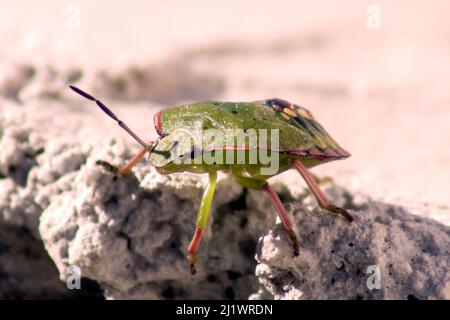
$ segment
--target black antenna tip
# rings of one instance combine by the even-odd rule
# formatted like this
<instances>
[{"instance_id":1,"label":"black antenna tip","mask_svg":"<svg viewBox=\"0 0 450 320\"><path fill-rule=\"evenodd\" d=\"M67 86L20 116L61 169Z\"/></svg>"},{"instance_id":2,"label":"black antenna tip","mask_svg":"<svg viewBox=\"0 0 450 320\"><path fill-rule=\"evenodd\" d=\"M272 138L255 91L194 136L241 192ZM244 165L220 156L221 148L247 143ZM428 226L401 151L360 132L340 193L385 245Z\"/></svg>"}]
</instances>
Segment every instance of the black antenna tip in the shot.
<instances>
[{"instance_id":1,"label":"black antenna tip","mask_svg":"<svg viewBox=\"0 0 450 320\"><path fill-rule=\"evenodd\" d=\"M137 141L144 147L147 149L150 147L130 129L127 125L117 118L117 116L107 107L103 103L87 93L80 89L74 86L70 85L69 84L69 88L75 92L88 99L95 102L106 114L112 118L126 131Z\"/></svg>"},{"instance_id":2,"label":"black antenna tip","mask_svg":"<svg viewBox=\"0 0 450 320\"><path fill-rule=\"evenodd\" d=\"M95 100L98 106L108 115L112 118L117 121L119 121L119 120L115 114L100 101L99 100Z\"/></svg>"},{"instance_id":3,"label":"black antenna tip","mask_svg":"<svg viewBox=\"0 0 450 320\"><path fill-rule=\"evenodd\" d=\"M71 89L82 96L90 100L95 101L96 101L96 99L90 95L78 88L74 86L70 85L69 86L70 90Z\"/></svg>"},{"instance_id":4,"label":"black antenna tip","mask_svg":"<svg viewBox=\"0 0 450 320\"><path fill-rule=\"evenodd\" d=\"M100 101L95 98L82 90L74 86L70 85L69 84L69 88L87 99L94 101L102 110L112 118L117 121L119 121L119 120L115 114L107 107Z\"/></svg>"}]
</instances>

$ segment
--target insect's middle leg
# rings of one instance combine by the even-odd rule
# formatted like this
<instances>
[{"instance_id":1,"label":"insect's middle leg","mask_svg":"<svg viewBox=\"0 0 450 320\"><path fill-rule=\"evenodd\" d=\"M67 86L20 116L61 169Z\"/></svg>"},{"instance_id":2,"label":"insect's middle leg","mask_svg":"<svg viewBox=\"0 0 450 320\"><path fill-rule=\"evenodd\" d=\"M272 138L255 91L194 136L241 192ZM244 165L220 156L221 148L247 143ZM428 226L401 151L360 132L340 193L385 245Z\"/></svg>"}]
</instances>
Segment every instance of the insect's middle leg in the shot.
<instances>
[{"instance_id":1,"label":"insect's middle leg","mask_svg":"<svg viewBox=\"0 0 450 320\"><path fill-rule=\"evenodd\" d=\"M103 167L108 171L119 177L124 177L129 174L131 170L145 155L148 151L148 148L141 148L137 154L131 159L123 165L119 167L113 165L108 162L101 160L97 160L95 164L99 165Z\"/></svg>"},{"instance_id":2,"label":"insect's middle leg","mask_svg":"<svg viewBox=\"0 0 450 320\"><path fill-rule=\"evenodd\" d=\"M345 217L349 222L353 221L353 217L345 210L329 202L326 196L320 189L313 176L312 175L303 164L302 162L297 159L293 161L293 164L300 173L310 189L314 195L320 207L321 207L331 212L339 214Z\"/></svg>"},{"instance_id":3,"label":"insect's middle leg","mask_svg":"<svg viewBox=\"0 0 450 320\"><path fill-rule=\"evenodd\" d=\"M233 175L240 184L247 188L259 190L262 190L267 193L273 204L287 233L290 240L292 244L294 251L294 255L299 256L299 245L298 238L293 228L293 224L288 215L281 201L276 193L265 180L247 177L241 176L242 173L232 168Z\"/></svg>"},{"instance_id":4,"label":"insect's middle leg","mask_svg":"<svg viewBox=\"0 0 450 320\"><path fill-rule=\"evenodd\" d=\"M195 274L197 271L195 265L197 258L197 251L200 244L201 239L203 232L207 226L208 219L210 212L215 190L217 177L217 172L209 172L209 182L204 192L199 209L196 224L196 229L193 237L188 247L188 258L190 265L190 270L191 274Z\"/></svg>"},{"instance_id":5,"label":"insect's middle leg","mask_svg":"<svg viewBox=\"0 0 450 320\"><path fill-rule=\"evenodd\" d=\"M299 256L299 245L298 238L293 228L293 224L288 215L281 201L276 193L270 186L267 182L263 187L263 191L267 193L271 200L275 208L286 231L293 246L295 256Z\"/></svg>"}]
</instances>

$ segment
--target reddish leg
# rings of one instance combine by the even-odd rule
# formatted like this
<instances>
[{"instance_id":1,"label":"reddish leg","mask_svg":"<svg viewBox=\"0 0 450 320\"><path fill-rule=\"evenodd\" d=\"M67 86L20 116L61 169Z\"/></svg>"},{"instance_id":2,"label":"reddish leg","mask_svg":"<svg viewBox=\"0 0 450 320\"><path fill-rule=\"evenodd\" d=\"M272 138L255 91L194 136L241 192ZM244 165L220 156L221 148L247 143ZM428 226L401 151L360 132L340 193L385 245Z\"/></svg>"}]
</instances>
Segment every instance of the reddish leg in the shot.
<instances>
[{"instance_id":1,"label":"reddish leg","mask_svg":"<svg viewBox=\"0 0 450 320\"><path fill-rule=\"evenodd\" d=\"M277 212L293 246L295 256L299 256L299 245L297 236L293 228L293 224L288 215L281 201L276 193L269 185L270 184L265 184L262 188L268 195L277 211Z\"/></svg>"},{"instance_id":2,"label":"reddish leg","mask_svg":"<svg viewBox=\"0 0 450 320\"><path fill-rule=\"evenodd\" d=\"M199 227L197 227L195 231L194 235L188 247L188 259L190 266L190 270L191 274L195 274L197 271L195 266L196 260L197 262L197 257L196 253L200 244L201 239L203 231L203 229Z\"/></svg>"},{"instance_id":3,"label":"reddish leg","mask_svg":"<svg viewBox=\"0 0 450 320\"><path fill-rule=\"evenodd\" d=\"M326 196L320 189L313 176L312 175L303 164L302 162L297 159L293 161L293 164L300 173L310 189L314 195L320 207L332 212L339 214L345 217L349 222L353 221L352 216L345 210L341 208L337 207L329 202Z\"/></svg>"},{"instance_id":4,"label":"reddish leg","mask_svg":"<svg viewBox=\"0 0 450 320\"><path fill-rule=\"evenodd\" d=\"M119 167L117 167L105 161L101 160L96 161L96 164L102 166L107 170L119 177L124 177L129 174L131 170L145 155L148 151L148 148L141 148L139 151L133 158L123 165ZM151 142L148 144L150 145L153 143Z\"/></svg>"}]
</instances>

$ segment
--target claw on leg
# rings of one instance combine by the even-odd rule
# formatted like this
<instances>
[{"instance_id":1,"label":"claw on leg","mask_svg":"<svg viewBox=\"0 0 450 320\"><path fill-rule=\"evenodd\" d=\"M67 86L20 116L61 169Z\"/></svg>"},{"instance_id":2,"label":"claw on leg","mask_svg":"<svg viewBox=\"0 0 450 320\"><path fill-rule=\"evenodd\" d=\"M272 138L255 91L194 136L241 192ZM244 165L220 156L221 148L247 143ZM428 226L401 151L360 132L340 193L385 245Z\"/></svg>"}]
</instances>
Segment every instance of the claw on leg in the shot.
<instances>
[{"instance_id":1,"label":"claw on leg","mask_svg":"<svg viewBox=\"0 0 450 320\"><path fill-rule=\"evenodd\" d=\"M348 222L352 222L353 221L353 217L344 209L336 206L332 204L329 204L324 208L331 212L333 212L337 214L341 215L346 218Z\"/></svg>"},{"instance_id":2,"label":"claw on leg","mask_svg":"<svg viewBox=\"0 0 450 320\"><path fill-rule=\"evenodd\" d=\"M98 165L102 167L107 171L117 176L119 171L119 169L118 167L113 165L108 162L101 160L97 160L96 163L96 165Z\"/></svg>"},{"instance_id":3,"label":"claw on leg","mask_svg":"<svg viewBox=\"0 0 450 320\"><path fill-rule=\"evenodd\" d=\"M292 244L293 248L293 252L295 256L298 256L299 254L299 244L297 236L294 230L292 229L288 229L290 230L286 230L287 233Z\"/></svg>"},{"instance_id":4,"label":"claw on leg","mask_svg":"<svg viewBox=\"0 0 450 320\"><path fill-rule=\"evenodd\" d=\"M197 260L197 255L195 254L188 254L188 260L190 264L190 273L193 275L197 273L197 268L196 270L195 264Z\"/></svg>"}]
</instances>

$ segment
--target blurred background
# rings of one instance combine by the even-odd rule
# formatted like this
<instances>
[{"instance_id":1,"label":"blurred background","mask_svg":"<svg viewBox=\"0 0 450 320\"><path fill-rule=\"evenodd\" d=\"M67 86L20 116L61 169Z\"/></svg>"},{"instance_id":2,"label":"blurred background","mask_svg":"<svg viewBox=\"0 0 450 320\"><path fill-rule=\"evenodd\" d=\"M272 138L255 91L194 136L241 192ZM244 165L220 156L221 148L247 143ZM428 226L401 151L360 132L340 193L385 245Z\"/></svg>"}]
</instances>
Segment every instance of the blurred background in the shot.
<instances>
[{"instance_id":1,"label":"blurred background","mask_svg":"<svg viewBox=\"0 0 450 320\"><path fill-rule=\"evenodd\" d=\"M45 108L55 108L61 112L85 112L97 122L109 127L112 134L123 135L102 113L91 109L66 89L68 83L76 84L94 93L118 111L141 135L150 139L154 133L151 116L158 108L202 100L212 99L234 101L281 97L310 109L337 141L354 155L349 159L319 167L314 172L333 177L336 183L378 199L405 205L417 203L434 205L442 211L434 217L448 224L448 210L450 171L450 150L448 143L450 132L450 37L449 4L445 1L331 1L193 1L132 1L122 2L100 1L19 1L1 0L0 8L0 92L3 97L0 107L6 114L12 105L30 106L42 102L34 117L46 118ZM67 122L52 118L42 130L48 132L54 126L71 126ZM285 173L281 179L291 179L290 173Z\"/></svg>"}]
</instances>

